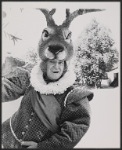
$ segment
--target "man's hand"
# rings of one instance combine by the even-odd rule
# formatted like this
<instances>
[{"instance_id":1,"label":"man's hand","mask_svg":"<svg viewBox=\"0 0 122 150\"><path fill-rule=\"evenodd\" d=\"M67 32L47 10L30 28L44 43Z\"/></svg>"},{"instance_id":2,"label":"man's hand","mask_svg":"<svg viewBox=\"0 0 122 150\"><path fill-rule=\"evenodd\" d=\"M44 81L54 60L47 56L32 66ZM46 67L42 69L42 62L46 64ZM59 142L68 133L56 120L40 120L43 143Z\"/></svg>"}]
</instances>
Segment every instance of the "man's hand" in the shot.
<instances>
[{"instance_id":1,"label":"man's hand","mask_svg":"<svg viewBox=\"0 0 122 150\"><path fill-rule=\"evenodd\" d=\"M18 67L21 67L25 65L25 62L17 58L11 57L13 56L9 56L7 57L6 57L5 61L2 65L2 76L5 76L9 75L12 71Z\"/></svg>"},{"instance_id":2,"label":"man's hand","mask_svg":"<svg viewBox=\"0 0 122 150\"><path fill-rule=\"evenodd\" d=\"M32 141L23 141L21 144L22 146L27 148L28 149L33 148L37 148L37 143Z\"/></svg>"}]
</instances>

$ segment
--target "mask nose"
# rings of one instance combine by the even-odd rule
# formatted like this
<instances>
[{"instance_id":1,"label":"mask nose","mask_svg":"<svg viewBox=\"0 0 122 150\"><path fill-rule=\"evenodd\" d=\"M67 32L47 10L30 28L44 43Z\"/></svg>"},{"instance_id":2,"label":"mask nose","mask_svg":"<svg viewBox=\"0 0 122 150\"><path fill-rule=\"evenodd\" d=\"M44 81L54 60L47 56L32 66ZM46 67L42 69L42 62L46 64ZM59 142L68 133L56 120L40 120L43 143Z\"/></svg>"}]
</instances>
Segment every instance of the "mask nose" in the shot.
<instances>
[{"instance_id":1,"label":"mask nose","mask_svg":"<svg viewBox=\"0 0 122 150\"><path fill-rule=\"evenodd\" d=\"M49 51L55 55L59 54L58 53L63 51L64 50L63 46L57 45L50 45L48 49Z\"/></svg>"},{"instance_id":2,"label":"mask nose","mask_svg":"<svg viewBox=\"0 0 122 150\"><path fill-rule=\"evenodd\" d=\"M64 60L65 59L67 55L64 47L59 45L50 45L50 47L49 45L45 51L45 56L49 59L53 59Z\"/></svg>"}]
</instances>

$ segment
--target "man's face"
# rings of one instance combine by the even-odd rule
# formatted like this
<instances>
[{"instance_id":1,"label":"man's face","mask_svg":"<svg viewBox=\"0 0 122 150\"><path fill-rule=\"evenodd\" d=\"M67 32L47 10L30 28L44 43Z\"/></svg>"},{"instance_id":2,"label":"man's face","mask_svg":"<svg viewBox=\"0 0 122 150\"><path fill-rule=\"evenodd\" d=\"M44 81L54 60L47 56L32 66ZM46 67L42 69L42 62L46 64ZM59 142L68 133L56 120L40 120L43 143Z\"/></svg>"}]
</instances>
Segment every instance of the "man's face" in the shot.
<instances>
[{"instance_id":1,"label":"man's face","mask_svg":"<svg viewBox=\"0 0 122 150\"><path fill-rule=\"evenodd\" d=\"M47 77L52 80L54 81L59 79L63 73L64 69L64 61L58 60L54 59L56 60L48 60L47 63Z\"/></svg>"}]
</instances>

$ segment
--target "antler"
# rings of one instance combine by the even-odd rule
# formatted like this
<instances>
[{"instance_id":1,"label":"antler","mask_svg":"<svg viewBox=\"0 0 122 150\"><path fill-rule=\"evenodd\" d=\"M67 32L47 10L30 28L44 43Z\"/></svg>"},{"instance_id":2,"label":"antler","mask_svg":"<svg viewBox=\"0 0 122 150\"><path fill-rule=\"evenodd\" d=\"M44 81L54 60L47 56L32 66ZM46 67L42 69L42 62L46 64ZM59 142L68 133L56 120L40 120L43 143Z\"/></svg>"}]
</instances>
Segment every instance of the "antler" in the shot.
<instances>
[{"instance_id":1,"label":"antler","mask_svg":"<svg viewBox=\"0 0 122 150\"><path fill-rule=\"evenodd\" d=\"M69 9L66 9L66 19L63 23L62 26L69 27L69 26L73 19L77 17L78 15L82 15L86 13L99 11L103 11L105 9L81 9L77 10L72 13L71 14Z\"/></svg>"},{"instance_id":2,"label":"antler","mask_svg":"<svg viewBox=\"0 0 122 150\"><path fill-rule=\"evenodd\" d=\"M52 17L56 10L57 9L53 9L50 11L46 9L44 9L36 8L42 11L46 18L47 24L47 26L52 26L56 25Z\"/></svg>"}]
</instances>

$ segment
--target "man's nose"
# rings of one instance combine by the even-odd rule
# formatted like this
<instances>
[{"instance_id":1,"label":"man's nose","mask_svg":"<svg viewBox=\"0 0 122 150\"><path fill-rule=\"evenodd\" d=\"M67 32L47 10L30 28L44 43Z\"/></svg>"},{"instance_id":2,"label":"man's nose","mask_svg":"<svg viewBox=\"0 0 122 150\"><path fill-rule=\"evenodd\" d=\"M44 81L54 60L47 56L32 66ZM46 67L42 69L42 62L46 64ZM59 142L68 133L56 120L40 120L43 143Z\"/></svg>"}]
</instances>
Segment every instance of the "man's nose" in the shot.
<instances>
[{"instance_id":1,"label":"man's nose","mask_svg":"<svg viewBox=\"0 0 122 150\"><path fill-rule=\"evenodd\" d=\"M59 67L59 63L57 62L56 61L54 65L55 69L58 69Z\"/></svg>"}]
</instances>

